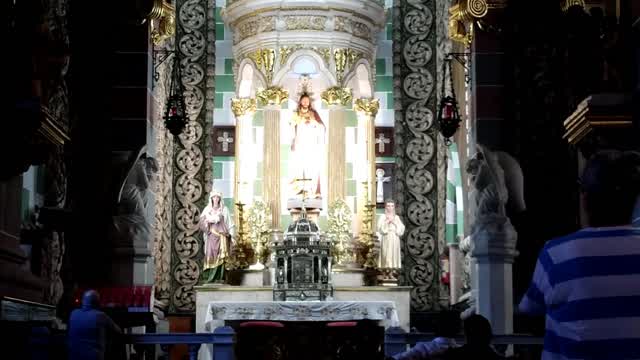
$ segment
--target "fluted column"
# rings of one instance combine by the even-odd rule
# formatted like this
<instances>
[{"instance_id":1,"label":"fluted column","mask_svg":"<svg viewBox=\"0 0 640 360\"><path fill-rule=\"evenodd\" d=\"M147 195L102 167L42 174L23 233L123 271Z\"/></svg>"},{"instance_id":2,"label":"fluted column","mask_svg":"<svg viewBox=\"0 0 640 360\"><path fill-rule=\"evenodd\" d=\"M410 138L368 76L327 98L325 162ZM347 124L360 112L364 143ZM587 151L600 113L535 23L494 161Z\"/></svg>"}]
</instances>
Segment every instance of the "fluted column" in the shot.
<instances>
[{"instance_id":1,"label":"fluted column","mask_svg":"<svg viewBox=\"0 0 640 360\"><path fill-rule=\"evenodd\" d=\"M280 183L280 115L281 105L288 97L288 92L280 87L269 87L269 88L259 91L257 95L259 101L264 107L264 126L263 169L263 196L265 203L269 206L272 216L272 230L280 229L281 200Z\"/></svg>"},{"instance_id":2,"label":"fluted column","mask_svg":"<svg viewBox=\"0 0 640 360\"><path fill-rule=\"evenodd\" d=\"M234 145L235 149L234 176L234 201L245 204L251 201L252 196L246 192L247 187L245 183L247 179L246 162L251 157L250 153L251 137L251 124L253 116L256 110L256 100L252 98L234 98L231 103L231 108L236 118ZM237 213L235 223L238 224Z\"/></svg>"},{"instance_id":3,"label":"fluted column","mask_svg":"<svg viewBox=\"0 0 640 360\"><path fill-rule=\"evenodd\" d=\"M336 200L345 198L346 178L346 168L345 153L346 149L345 136L345 106L352 100L351 90L347 88L337 87L332 87L322 93L322 100L329 105L329 128L327 150L327 177L328 181L327 188L327 204L333 204Z\"/></svg>"},{"instance_id":4,"label":"fluted column","mask_svg":"<svg viewBox=\"0 0 640 360\"><path fill-rule=\"evenodd\" d=\"M359 123L359 128L364 130L364 143L366 150L366 166L364 167L366 172L366 179L362 179L367 183L367 194L363 194L363 202L369 202L376 203L376 177L375 173L376 167L375 140L375 118L379 109L379 100L374 98L358 98L353 105L358 115ZM365 203L358 207L358 212L363 213ZM373 218L373 229L375 229L375 215Z\"/></svg>"}]
</instances>

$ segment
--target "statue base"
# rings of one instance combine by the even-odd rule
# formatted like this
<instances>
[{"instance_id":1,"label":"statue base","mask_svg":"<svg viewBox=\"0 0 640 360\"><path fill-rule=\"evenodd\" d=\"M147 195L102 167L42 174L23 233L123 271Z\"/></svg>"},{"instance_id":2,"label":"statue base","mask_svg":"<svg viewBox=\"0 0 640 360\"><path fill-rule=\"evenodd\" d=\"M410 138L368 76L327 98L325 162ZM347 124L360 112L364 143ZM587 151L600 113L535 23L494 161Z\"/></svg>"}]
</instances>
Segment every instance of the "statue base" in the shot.
<instances>
[{"instance_id":1,"label":"statue base","mask_svg":"<svg viewBox=\"0 0 640 360\"><path fill-rule=\"evenodd\" d=\"M384 286L398 286L398 282L400 269L394 268L382 268L381 270L380 268L381 280L381 284Z\"/></svg>"}]
</instances>

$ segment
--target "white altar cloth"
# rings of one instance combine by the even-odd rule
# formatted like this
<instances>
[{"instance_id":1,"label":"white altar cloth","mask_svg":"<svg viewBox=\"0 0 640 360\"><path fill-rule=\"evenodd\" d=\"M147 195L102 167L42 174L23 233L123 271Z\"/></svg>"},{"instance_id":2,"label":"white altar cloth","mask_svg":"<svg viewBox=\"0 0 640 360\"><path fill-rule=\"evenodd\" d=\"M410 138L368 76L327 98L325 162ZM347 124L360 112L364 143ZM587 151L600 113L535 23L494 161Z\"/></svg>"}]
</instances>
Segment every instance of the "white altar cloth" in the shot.
<instances>
[{"instance_id":1,"label":"white altar cloth","mask_svg":"<svg viewBox=\"0 0 640 360\"><path fill-rule=\"evenodd\" d=\"M399 319L394 301L236 301L232 302L212 301L208 306L205 321L205 328L209 331L213 331L216 327L223 326L226 320L260 320L283 321L342 321L371 320L378 321L386 328L399 326Z\"/></svg>"}]
</instances>

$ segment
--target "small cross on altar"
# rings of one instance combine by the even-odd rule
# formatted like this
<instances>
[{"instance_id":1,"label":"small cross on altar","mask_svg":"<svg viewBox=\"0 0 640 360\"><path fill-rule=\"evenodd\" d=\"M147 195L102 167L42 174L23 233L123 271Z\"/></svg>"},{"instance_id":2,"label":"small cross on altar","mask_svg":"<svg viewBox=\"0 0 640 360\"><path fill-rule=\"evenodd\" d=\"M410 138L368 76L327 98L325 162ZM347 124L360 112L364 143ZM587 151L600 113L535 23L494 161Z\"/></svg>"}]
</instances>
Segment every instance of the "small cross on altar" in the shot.
<instances>
[{"instance_id":1,"label":"small cross on altar","mask_svg":"<svg viewBox=\"0 0 640 360\"><path fill-rule=\"evenodd\" d=\"M293 180L297 183L302 183L301 188L302 190L298 193L302 195L302 211L303 217L306 213L306 209L305 204L307 197L308 192L306 189L306 182L312 181L313 179L308 178L307 179L303 171L302 178L298 178Z\"/></svg>"},{"instance_id":2,"label":"small cross on altar","mask_svg":"<svg viewBox=\"0 0 640 360\"><path fill-rule=\"evenodd\" d=\"M377 139L376 137L375 142L378 146L378 152L380 153L384 153L385 151L385 145L390 143L391 141L390 139L385 137L384 133L379 133Z\"/></svg>"},{"instance_id":3,"label":"small cross on altar","mask_svg":"<svg viewBox=\"0 0 640 360\"><path fill-rule=\"evenodd\" d=\"M233 143L234 141L233 137L230 137L228 132L224 131L222 134L222 136L218 136L217 141L222 144L222 151L224 152L228 152L229 150L229 144Z\"/></svg>"}]
</instances>

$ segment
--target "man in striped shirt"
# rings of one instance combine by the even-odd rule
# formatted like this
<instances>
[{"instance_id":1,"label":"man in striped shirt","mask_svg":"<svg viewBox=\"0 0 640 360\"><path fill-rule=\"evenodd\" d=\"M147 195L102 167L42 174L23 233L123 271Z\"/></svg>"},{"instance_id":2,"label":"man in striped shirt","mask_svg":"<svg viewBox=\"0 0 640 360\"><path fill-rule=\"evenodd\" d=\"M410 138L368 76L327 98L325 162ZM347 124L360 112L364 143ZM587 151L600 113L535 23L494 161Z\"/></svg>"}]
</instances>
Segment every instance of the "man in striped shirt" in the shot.
<instances>
[{"instance_id":1,"label":"man in striped shirt","mask_svg":"<svg viewBox=\"0 0 640 360\"><path fill-rule=\"evenodd\" d=\"M631 225L633 209L640 198L640 154L631 152L606 151L596 154L588 163L582 177L582 201L586 215L588 227L570 235L547 242L539 255L532 282L519 307L521 312L532 314L546 314L546 330L542 359L640 359L640 228Z\"/></svg>"}]
</instances>

